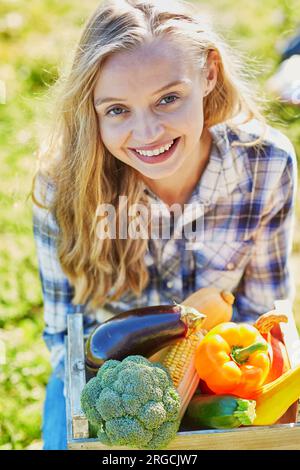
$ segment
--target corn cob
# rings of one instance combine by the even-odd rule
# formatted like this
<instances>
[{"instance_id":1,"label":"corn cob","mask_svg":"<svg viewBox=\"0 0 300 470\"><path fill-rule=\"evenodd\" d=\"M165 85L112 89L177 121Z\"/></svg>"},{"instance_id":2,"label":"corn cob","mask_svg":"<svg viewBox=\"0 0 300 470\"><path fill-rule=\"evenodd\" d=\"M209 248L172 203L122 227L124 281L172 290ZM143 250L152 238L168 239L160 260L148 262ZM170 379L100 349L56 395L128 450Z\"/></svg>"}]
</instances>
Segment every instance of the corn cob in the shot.
<instances>
[{"instance_id":1,"label":"corn cob","mask_svg":"<svg viewBox=\"0 0 300 470\"><path fill-rule=\"evenodd\" d=\"M195 368L194 363L195 353L198 345L204 336L205 331L200 328L206 315L199 314L202 316L193 320L193 316L189 318L189 329L185 338L181 339L172 346L171 345L161 363L168 369L175 386L176 387L181 399L180 418L182 418L185 412L187 407L195 392L199 383L200 378Z\"/></svg>"}]
</instances>

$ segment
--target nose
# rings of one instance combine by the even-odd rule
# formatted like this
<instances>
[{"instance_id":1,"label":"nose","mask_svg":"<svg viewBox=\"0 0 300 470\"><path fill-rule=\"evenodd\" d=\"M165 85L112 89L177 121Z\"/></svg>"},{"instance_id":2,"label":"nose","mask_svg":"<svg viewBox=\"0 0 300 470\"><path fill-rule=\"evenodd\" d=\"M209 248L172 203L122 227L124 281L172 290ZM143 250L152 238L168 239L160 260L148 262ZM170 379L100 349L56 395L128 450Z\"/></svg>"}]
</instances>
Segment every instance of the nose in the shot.
<instances>
[{"instance_id":1,"label":"nose","mask_svg":"<svg viewBox=\"0 0 300 470\"><path fill-rule=\"evenodd\" d=\"M133 123L132 140L136 146L149 145L153 144L160 141L164 135L164 128L159 118L148 112L146 116L145 112L143 115L137 115L134 124Z\"/></svg>"}]
</instances>

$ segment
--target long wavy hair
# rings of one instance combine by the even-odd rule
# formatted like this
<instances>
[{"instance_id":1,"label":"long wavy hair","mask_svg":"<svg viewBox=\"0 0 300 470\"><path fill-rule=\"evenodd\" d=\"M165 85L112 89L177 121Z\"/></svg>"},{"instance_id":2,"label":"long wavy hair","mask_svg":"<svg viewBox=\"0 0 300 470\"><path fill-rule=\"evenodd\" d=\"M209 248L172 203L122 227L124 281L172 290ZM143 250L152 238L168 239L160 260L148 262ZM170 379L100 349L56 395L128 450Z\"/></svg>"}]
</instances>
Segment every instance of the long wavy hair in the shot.
<instances>
[{"instance_id":1,"label":"long wavy hair","mask_svg":"<svg viewBox=\"0 0 300 470\"><path fill-rule=\"evenodd\" d=\"M74 288L73 304L86 303L93 308L100 307L109 301L117 300L129 290L139 297L149 281L149 276L144 258L148 245L147 238L133 239L108 238L101 240L96 236L98 219L97 208L101 204L112 204L115 208L117 225L123 209L119 204L119 195L126 195L128 206L141 203L147 204L144 191L137 171L115 158L103 145L99 131L97 115L93 103L93 93L99 71L105 59L118 52L133 50L154 38L167 38L175 41L189 52L194 64L203 70L203 61L211 50L218 53L218 76L216 85L212 92L204 98L204 128L226 121L231 122L239 115L243 115L247 121L253 118L265 123L260 107L253 95L253 85L245 73L240 58L224 40L204 21L197 5L177 0L107 0L102 2L86 23L68 73L61 76L55 86L57 99L46 147L38 151L37 169L32 181L31 196L34 204L53 213L60 229L57 244L58 257L64 272ZM55 196L48 206L45 199L38 201L34 195L36 179L40 174L55 186ZM255 145L255 141L244 145Z\"/></svg>"}]
</instances>

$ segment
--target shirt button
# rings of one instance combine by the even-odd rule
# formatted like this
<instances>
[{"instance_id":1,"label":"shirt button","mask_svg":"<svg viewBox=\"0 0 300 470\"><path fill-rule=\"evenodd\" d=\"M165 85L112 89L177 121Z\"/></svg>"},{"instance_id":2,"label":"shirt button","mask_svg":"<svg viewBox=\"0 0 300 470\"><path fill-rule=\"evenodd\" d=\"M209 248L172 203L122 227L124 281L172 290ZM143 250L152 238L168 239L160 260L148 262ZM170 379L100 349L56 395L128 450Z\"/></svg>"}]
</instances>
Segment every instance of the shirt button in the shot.
<instances>
[{"instance_id":1,"label":"shirt button","mask_svg":"<svg viewBox=\"0 0 300 470\"><path fill-rule=\"evenodd\" d=\"M166 283L167 288L172 288L173 286L173 282L169 281Z\"/></svg>"},{"instance_id":2,"label":"shirt button","mask_svg":"<svg viewBox=\"0 0 300 470\"><path fill-rule=\"evenodd\" d=\"M234 263L230 262L227 264L227 269L229 270L233 270L235 267Z\"/></svg>"}]
</instances>

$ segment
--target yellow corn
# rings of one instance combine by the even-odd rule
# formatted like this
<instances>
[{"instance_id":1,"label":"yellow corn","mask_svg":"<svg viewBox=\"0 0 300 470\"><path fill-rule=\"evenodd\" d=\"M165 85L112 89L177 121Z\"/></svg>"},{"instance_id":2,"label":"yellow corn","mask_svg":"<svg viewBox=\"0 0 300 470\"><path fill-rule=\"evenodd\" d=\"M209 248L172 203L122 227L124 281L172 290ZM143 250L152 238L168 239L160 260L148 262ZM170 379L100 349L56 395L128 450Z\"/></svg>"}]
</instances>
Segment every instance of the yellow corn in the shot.
<instances>
[{"instance_id":1,"label":"yellow corn","mask_svg":"<svg viewBox=\"0 0 300 470\"><path fill-rule=\"evenodd\" d=\"M168 368L169 371L175 386L175 387L179 387L186 372L187 367L189 366L192 361L195 348L199 343L199 337L196 335L190 335L190 336L180 340L172 347L168 351L163 361L163 365Z\"/></svg>"},{"instance_id":2,"label":"yellow corn","mask_svg":"<svg viewBox=\"0 0 300 470\"><path fill-rule=\"evenodd\" d=\"M201 329L201 322L197 321L194 325L189 327L189 332L185 338L181 339L168 349L168 350L161 363L168 369L174 384L180 396L181 400L180 417L182 418L190 401L192 398L197 388L200 379L194 365L195 352L199 343L204 336L204 332Z\"/></svg>"}]
</instances>

